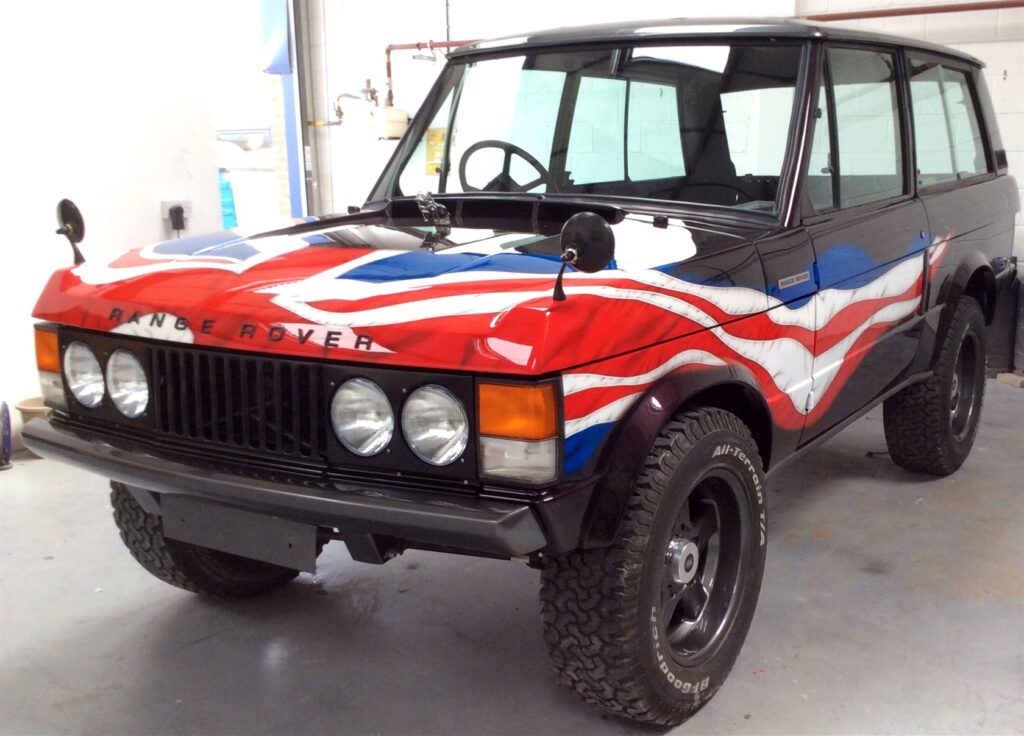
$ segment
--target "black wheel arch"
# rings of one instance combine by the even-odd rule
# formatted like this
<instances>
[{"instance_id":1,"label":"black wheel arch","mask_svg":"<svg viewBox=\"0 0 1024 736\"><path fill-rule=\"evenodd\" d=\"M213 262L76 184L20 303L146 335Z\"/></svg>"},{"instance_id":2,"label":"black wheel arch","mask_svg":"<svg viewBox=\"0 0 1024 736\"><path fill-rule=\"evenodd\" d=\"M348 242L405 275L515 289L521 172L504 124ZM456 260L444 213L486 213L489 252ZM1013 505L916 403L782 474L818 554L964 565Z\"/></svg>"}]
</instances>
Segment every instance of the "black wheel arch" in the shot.
<instances>
[{"instance_id":1,"label":"black wheel arch","mask_svg":"<svg viewBox=\"0 0 1024 736\"><path fill-rule=\"evenodd\" d=\"M701 368L664 377L642 396L627 415L622 418L602 451L598 466L601 479L594 489L584 516L580 536L580 546L586 548L607 546L613 540L624 513L631 490L642 470L644 461L660 432L681 411L699 406L720 408L733 413L745 423L753 435L765 470L769 467L777 432L767 404L753 375L743 366L728 365Z\"/></svg>"},{"instance_id":2,"label":"black wheel arch","mask_svg":"<svg viewBox=\"0 0 1024 736\"><path fill-rule=\"evenodd\" d=\"M973 298L980 304L987 325L994 319L997 290L996 277L991 264L981 251L973 251L965 255L949 278L939 287L938 302L944 306L940 327L945 327L951 318L957 303L964 295Z\"/></svg>"}]
</instances>

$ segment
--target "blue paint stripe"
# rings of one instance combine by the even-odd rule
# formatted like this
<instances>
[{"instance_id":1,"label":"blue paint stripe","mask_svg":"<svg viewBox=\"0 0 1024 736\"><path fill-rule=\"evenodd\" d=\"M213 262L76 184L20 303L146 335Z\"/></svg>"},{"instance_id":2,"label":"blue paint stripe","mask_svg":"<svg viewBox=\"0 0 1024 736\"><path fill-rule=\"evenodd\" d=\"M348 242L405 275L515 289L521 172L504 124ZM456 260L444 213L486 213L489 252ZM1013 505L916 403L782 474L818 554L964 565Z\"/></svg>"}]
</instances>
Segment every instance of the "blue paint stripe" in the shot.
<instances>
[{"instance_id":1,"label":"blue paint stripe","mask_svg":"<svg viewBox=\"0 0 1024 736\"><path fill-rule=\"evenodd\" d=\"M590 461L603 444L616 422L608 422L590 427L566 438L564 444L565 455L564 466L565 475L569 475L579 470Z\"/></svg>"},{"instance_id":2,"label":"blue paint stripe","mask_svg":"<svg viewBox=\"0 0 1024 736\"><path fill-rule=\"evenodd\" d=\"M517 274L534 274L553 275L557 273L561 264L558 258L550 256L504 253L486 256L478 254L436 254L425 251L409 251L366 264L344 273L338 278L374 282L386 282L409 279L429 278L449 273L477 271Z\"/></svg>"}]
</instances>

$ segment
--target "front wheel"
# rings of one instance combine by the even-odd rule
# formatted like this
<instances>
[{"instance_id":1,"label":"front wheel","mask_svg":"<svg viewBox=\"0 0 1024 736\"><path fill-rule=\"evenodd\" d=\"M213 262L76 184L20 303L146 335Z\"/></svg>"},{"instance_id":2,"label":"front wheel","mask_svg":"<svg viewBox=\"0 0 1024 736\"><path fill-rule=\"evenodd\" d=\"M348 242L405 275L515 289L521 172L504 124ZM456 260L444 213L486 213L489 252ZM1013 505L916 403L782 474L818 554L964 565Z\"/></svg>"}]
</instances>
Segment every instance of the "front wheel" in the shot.
<instances>
[{"instance_id":1,"label":"front wheel","mask_svg":"<svg viewBox=\"0 0 1024 736\"><path fill-rule=\"evenodd\" d=\"M765 558L765 481L758 450L748 429L735 415L717 408L688 410L665 427L648 456L613 544L608 549L584 550L547 558L542 575L542 608L546 642L561 683L600 708L635 721L666 726L676 725L697 711L722 685L737 657L751 623L760 588Z\"/></svg>"}]
</instances>

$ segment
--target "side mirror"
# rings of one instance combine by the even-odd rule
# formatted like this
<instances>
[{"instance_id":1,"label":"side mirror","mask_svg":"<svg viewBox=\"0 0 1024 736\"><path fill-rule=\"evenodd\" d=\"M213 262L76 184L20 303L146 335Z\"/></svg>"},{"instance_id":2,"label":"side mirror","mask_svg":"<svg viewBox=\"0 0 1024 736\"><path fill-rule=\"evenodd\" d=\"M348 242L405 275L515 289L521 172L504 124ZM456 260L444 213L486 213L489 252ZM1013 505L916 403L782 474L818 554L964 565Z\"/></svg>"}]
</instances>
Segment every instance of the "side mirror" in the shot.
<instances>
[{"instance_id":1,"label":"side mirror","mask_svg":"<svg viewBox=\"0 0 1024 736\"><path fill-rule=\"evenodd\" d=\"M76 265L83 263L84 258L77 245L84 239L85 231L84 219L76 205L70 199L62 199L57 205L57 217L59 225L56 234L65 236L71 245L74 255L74 261Z\"/></svg>"},{"instance_id":2,"label":"side mirror","mask_svg":"<svg viewBox=\"0 0 1024 736\"><path fill-rule=\"evenodd\" d=\"M562 265L556 281L553 297L555 301L563 301L565 296L562 284L566 266L571 265L578 270L588 273L595 273L607 267L614 257L614 234L611 227L605 219L593 212L580 212L569 218L564 225L561 232L560 241L562 252Z\"/></svg>"}]
</instances>

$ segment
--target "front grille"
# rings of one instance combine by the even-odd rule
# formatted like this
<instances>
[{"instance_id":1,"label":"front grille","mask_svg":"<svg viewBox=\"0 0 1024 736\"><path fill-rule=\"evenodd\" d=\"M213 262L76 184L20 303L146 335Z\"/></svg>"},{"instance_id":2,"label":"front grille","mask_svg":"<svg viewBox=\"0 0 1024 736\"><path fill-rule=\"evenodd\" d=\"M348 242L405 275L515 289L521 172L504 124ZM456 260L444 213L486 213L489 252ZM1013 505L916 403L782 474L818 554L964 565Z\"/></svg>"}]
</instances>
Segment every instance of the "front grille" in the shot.
<instances>
[{"instance_id":1,"label":"front grille","mask_svg":"<svg viewBox=\"0 0 1024 736\"><path fill-rule=\"evenodd\" d=\"M150 351L152 428L156 433L184 442L218 445L223 447L302 459L323 459L321 419L320 372L318 364L153 344Z\"/></svg>"}]
</instances>

